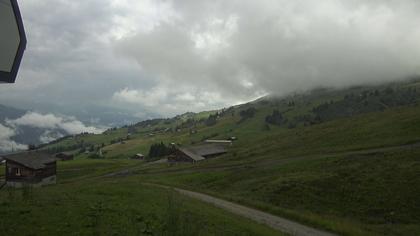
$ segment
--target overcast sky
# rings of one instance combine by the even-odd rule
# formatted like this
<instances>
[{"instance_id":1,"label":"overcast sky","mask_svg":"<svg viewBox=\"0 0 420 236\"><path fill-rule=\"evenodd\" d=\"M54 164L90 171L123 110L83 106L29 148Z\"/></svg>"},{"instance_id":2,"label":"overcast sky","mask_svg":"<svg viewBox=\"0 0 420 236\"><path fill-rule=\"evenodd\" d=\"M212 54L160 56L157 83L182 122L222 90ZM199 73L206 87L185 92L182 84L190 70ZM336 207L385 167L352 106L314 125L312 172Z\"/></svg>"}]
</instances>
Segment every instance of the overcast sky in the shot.
<instances>
[{"instance_id":1,"label":"overcast sky","mask_svg":"<svg viewBox=\"0 0 420 236\"><path fill-rule=\"evenodd\" d=\"M138 115L148 110L167 116L189 111L198 111L224 107L250 100L270 93L281 94L305 90L320 86L337 87L394 80L420 73L420 0L321 0L213 0L209 1L187 0L166 1L154 0L27 0L20 3L28 40L27 48L16 85L0 85L0 103L16 104L20 103L33 104L51 103L61 106L84 104L94 106L107 106L125 108Z\"/></svg>"}]
</instances>

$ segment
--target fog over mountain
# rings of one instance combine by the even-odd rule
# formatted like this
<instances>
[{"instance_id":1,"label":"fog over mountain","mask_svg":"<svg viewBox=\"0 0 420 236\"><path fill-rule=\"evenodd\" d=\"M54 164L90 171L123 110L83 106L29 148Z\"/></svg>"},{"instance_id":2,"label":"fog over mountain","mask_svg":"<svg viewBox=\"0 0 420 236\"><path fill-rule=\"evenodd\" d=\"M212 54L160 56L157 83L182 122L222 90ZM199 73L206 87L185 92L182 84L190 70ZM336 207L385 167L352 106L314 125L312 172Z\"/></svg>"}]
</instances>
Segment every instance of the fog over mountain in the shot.
<instances>
[{"instance_id":1,"label":"fog over mountain","mask_svg":"<svg viewBox=\"0 0 420 236\"><path fill-rule=\"evenodd\" d=\"M82 103L88 112L100 107L123 109L130 116L144 118L160 116L168 116L189 111L207 110L231 105L250 100L269 93L280 95L320 87L340 87L397 80L419 74L420 68L420 2L416 0L374 0L370 1L352 0L268 0L256 1L246 0L216 1L166 0L111 0L63 1L44 0L20 2L28 38L28 46L16 85L0 85L0 99L3 103L12 106L19 104L35 109L46 103L51 103L62 108L76 108Z\"/></svg>"},{"instance_id":2,"label":"fog over mountain","mask_svg":"<svg viewBox=\"0 0 420 236\"><path fill-rule=\"evenodd\" d=\"M50 113L44 114L31 111L26 111L0 105L0 109L1 113L0 118L0 153L17 151L27 149L28 144L38 144L47 143L57 139L68 135L79 134L83 132L96 133L102 133L107 127L97 125L95 126L85 124L74 117L61 115L57 115Z\"/></svg>"}]
</instances>

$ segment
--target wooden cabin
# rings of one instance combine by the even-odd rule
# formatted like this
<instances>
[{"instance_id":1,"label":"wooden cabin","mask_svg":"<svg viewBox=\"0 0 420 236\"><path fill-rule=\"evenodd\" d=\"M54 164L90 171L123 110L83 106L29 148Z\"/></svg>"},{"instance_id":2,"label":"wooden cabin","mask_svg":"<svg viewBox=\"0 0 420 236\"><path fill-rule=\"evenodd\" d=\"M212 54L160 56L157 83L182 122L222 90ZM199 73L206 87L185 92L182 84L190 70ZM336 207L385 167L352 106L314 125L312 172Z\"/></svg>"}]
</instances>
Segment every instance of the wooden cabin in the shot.
<instances>
[{"instance_id":1,"label":"wooden cabin","mask_svg":"<svg viewBox=\"0 0 420 236\"><path fill-rule=\"evenodd\" d=\"M3 157L6 160L5 171L6 186L16 187L31 186L37 187L56 183L56 159L48 154L39 152L24 152L22 153L14 154Z\"/></svg>"},{"instance_id":2,"label":"wooden cabin","mask_svg":"<svg viewBox=\"0 0 420 236\"><path fill-rule=\"evenodd\" d=\"M142 154L138 153L136 154L129 159L141 160L144 160L145 158L146 157Z\"/></svg>"}]
</instances>

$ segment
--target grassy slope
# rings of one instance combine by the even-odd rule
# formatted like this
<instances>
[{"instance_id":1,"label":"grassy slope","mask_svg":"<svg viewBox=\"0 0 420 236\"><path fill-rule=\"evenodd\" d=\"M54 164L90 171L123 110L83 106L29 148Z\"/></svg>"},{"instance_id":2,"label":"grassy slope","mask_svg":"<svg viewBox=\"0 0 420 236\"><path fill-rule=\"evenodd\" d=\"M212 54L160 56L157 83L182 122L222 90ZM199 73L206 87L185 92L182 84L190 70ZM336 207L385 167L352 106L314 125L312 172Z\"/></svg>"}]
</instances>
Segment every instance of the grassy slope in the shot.
<instances>
[{"instance_id":1,"label":"grassy slope","mask_svg":"<svg viewBox=\"0 0 420 236\"><path fill-rule=\"evenodd\" d=\"M163 123L150 127L138 129L138 134L124 144L116 144L105 147L107 158L126 158L138 152L147 153L148 147L153 143L162 141L167 143L175 142L187 145L200 141L205 137L223 138L234 136L239 138L226 156L195 165L182 164L175 166L159 165L138 167L139 178L143 181L162 183L205 192L239 202L310 224L348 235L418 235L420 231L420 210L418 202L420 190L420 164L418 148L381 151L371 155L345 153L349 151L408 144L420 141L420 108L416 106L400 107L346 118L342 118L316 125L305 127L301 125L294 129L269 125L270 129L266 129L264 119L274 108L284 112L285 117L290 118L307 113L315 106L331 100L341 100L344 93L334 92L325 93L321 92L305 96L294 96L271 103L258 102L235 107L233 115L227 114L221 117L215 126L208 127L202 124L197 125L197 134L189 134L187 129L174 133L164 133L148 136L154 128L163 126ZM253 118L240 122L239 111L253 106L258 110ZM364 88L356 88L349 91L353 93L361 92ZM297 104L293 107L288 107L287 102L292 100ZM117 129L116 133L123 135L123 131Z\"/></svg>"},{"instance_id":2,"label":"grassy slope","mask_svg":"<svg viewBox=\"0 0 420 236\"><path fill-rule=\"evenodd\" d=\"M287 130L269 131L266 137L258 137L257 141L247 141L246 135L253 136L252 132L240 134L242 138L235 145L229 155L194 167L182 165L175 167L158 167L155 174L148 166L142 173L153 172L147 175L147 181L153 181L207 192L240 202L315 225L349 235L365 234L380 235L415 235L419 233L420 211L417 199L419 199L420 168L419 150L415 149L407 151L380 153L374 156L354 155L343 155L323 156L324 153L331 153L404 144L419 141L420 108L416 107L394 109L379 113L368 114L309 127ZM248 126L259 126L250 120Z\"/></svg>"},{"instance_id":3,"label":"grassy slope","mask_svg":"<svg viewBox=\"0 0 420 236\"><path fill-rule=\"evenodd\" d=\"M6 235L12 234L29 235L167 235L219 235L223 234L236 235L279 235L279 233L260 225L230 214L206 204L184 197L172 191L149 186L142 185L137 178L108 178L100 177L102 173L116 168L115 164L122 166L133 166L133 163L109 161L83 161L60 163L58 175L59 181L58 185L35 189L4 189L0 191L0 213L2 217L0 224L0 231ZM80 170L76 174L72 171L76 169Z\"/></svg>"}]
</instances>

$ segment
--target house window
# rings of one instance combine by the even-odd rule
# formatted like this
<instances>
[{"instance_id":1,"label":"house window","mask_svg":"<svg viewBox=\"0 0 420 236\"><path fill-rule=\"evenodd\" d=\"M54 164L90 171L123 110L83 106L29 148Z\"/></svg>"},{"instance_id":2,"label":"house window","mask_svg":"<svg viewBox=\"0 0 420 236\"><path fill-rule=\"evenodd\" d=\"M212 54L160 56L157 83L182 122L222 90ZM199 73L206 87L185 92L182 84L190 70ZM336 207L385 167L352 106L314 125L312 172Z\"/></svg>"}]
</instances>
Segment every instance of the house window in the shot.
<instances>
[{"instance_id":1,"label":"house window","mask_svg":"<svg viewBox=\"0 0 420 236\"><path fill-rule=\"evenodd\" d=\"M17 176L21 176L21 172L20 168L15 168L15 175Z\"/></svg>"}]
</instances>

